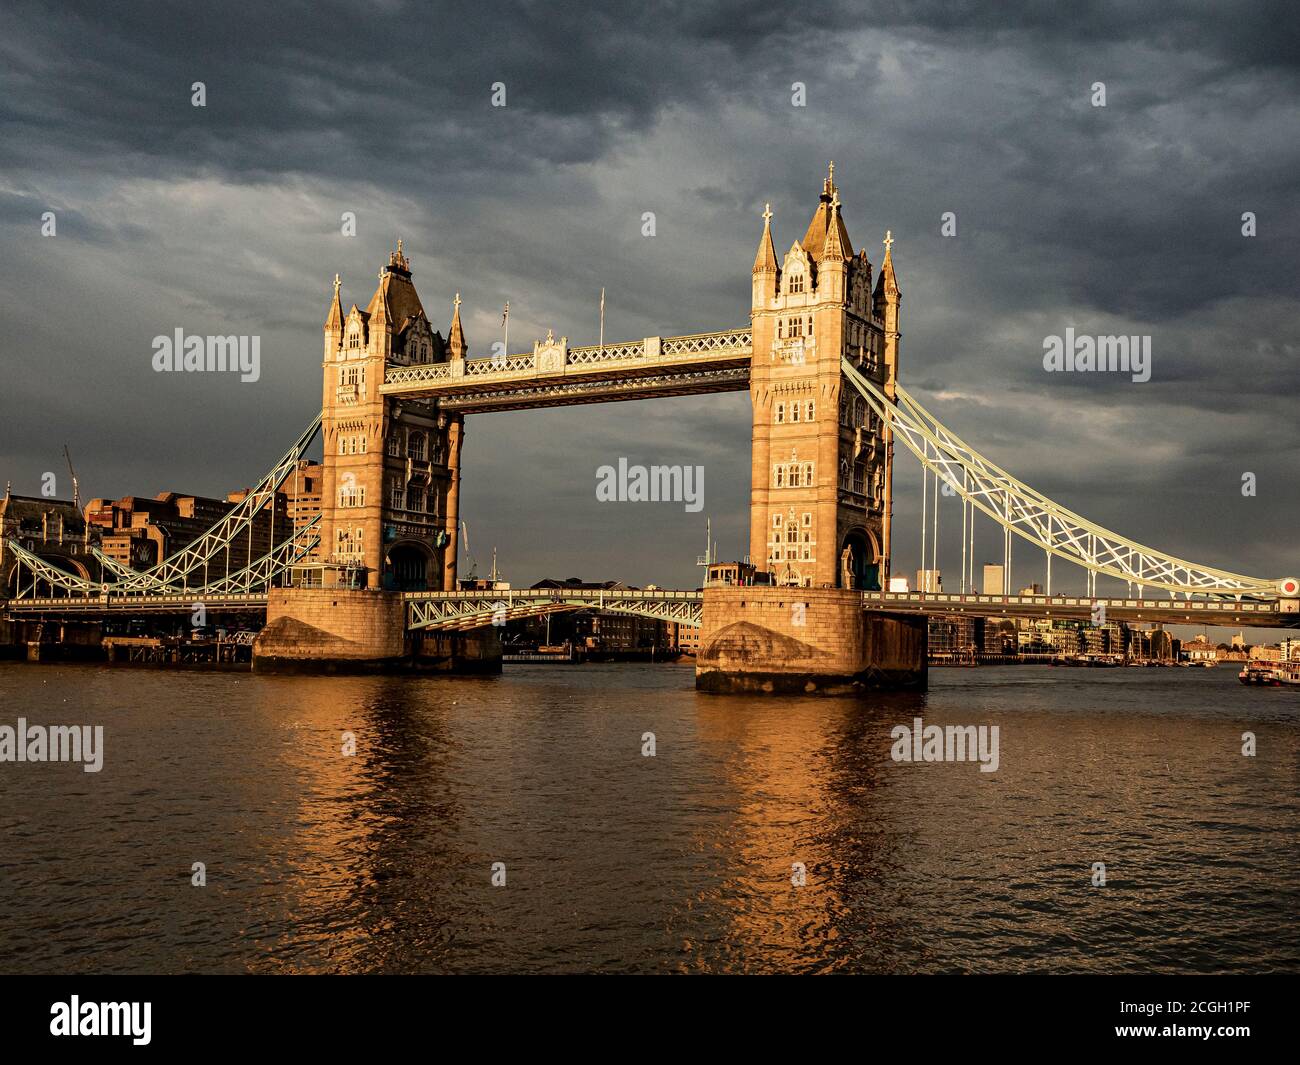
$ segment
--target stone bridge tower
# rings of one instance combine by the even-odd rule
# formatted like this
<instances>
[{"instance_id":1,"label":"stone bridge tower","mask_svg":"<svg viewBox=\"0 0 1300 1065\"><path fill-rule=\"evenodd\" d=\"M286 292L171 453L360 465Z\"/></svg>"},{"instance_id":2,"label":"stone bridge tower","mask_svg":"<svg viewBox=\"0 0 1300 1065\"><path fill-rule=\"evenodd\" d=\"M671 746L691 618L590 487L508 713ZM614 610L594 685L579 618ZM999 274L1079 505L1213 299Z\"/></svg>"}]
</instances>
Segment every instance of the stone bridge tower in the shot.
<instances>
[{"instance_id":1,"label":"stone bridge tower","mask_svg":"<svg viewBox=\"0 0 1300 1065\"><path fill-rule=\"evenodd\" d=\"M438 590L455 588L460 453L463 436L463 416L439 412L436 399L390 400L379 393L386 366L464 359L466 352L457 299L447 340L432 329L411 280L410 264L399 243L379 274L379 285L364 312L354 304L344 314L337 275L333 300L324 328L322 440L324 445L320 558L332 563L364 567L367 588Z\"/></svg>"},{"instance_id":2,"label":"stone bridge tower","mask_svg":"<svg viewBox=\"0 0 1300 1065\"><path fill-rule=\"evenodd\" d=\"M889 238L874 290L871 265L864 251L854 252L843 218L832 163L815 211L802 240L794 242L778 263L772 238L770 206L764 213L764 227L752 273L753 350L750 387L753 412L750 559L759 569L771 572L778 584L802 587L876 589L887 578L892 457L881 423L841 373L841 356L849 358L863 373L891 393L898 369L898 316L901 297L893 269Z\"/></svg>"}]
</instances>

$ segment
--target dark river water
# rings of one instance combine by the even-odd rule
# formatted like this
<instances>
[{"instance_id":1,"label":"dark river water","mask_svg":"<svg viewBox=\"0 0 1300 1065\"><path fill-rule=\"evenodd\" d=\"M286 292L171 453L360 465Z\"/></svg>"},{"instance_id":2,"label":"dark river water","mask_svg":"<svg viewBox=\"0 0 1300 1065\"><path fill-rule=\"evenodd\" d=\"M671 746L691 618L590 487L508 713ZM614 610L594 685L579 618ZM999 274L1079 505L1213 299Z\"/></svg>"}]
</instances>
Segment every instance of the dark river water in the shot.
<instances>
[{"instance_id":1,"label":"dark river water","mask_svg":"<svg viewBox=\"0 0 1300 1065\"><path fill-rule=\"evenodd\" d=\"M1300 692L1243 688L1232 669L1095 670L1030 667L932 670L929 693L864 700L697 696L690 667L638 665L512 665L497 679L295 678L0 663L0 723L103 724L104 768L94 775L73 764L0 763L0 972L1017 972L1244 972L1300 970L1300 772ZM1000 765L893 762L890 729L918 716L927 724L998 725ZM207 886L191 885L193 862L205 863ZM1245 730L1257 735L1257 755L1241 755ZM1106 886L1093 886L1095 862L1106 863ZM342 755L343 732L355 734L356 754ZM492 886L493 863L504 863L505 886ZM655 757L643 756L643 733L654 733Z\"/></svg>"}]
</instances>

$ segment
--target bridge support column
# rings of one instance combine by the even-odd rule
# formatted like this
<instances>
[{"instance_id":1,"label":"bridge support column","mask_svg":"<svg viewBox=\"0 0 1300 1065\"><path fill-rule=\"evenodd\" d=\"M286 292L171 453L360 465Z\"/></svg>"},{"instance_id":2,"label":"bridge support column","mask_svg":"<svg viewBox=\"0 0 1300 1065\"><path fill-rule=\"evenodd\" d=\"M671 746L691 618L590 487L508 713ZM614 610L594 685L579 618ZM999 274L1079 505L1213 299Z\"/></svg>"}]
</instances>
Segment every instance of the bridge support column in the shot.
<instances>
[{"instance_id":1,"label":"bridge support column","mask_svg":"<svg viewBox=\"0 0 1300 1065\"><path fill-rule=\"evenodd\" d=\"M710 692L851 694L864 691L925 688L927 680L927 624L925 616L895 615L864 611L861 593L853 590L757 586L704 589L701 640L696 669L696 688Z\"/></svg>"},{"instance_id":2,"label":"bridge support column","mask_svg":"<svg viewBox=\"0 0 1300 1065\"><path fill-rule=\"evenodd\" d=\"M253 644L253 669L260 672L382 672L421 671L456 673L500 672L501 648L494 630L441 635L436 641L406 631L406 605L400 593L366 589L284 588L269 591L266 625Z\"/></svg>"}]
</instances>

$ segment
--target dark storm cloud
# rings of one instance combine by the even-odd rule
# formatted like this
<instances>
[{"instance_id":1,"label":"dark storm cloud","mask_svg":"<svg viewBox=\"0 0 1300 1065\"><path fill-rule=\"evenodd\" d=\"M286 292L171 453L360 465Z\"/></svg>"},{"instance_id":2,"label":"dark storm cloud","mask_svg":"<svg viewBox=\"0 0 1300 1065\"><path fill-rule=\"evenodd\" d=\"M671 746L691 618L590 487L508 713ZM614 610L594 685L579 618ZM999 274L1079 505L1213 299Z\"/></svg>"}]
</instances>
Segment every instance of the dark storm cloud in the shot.
<instances>
[{"instance_id":1,"label":"dark storm cloud","mask_svg":"<svg viewBox=\"0 0 1300 1065\"><path fill-rule=\"evenodd\" d=\"M595 340L597 292L609 290L608 338L622 338L744 325L759 208L773 202L779 253L803 232L828 158L835 158L851 236L877 262L884 229L893 229L903 285L904 382L965 437L1033 485L1101 522L1185 556L1271 574L1295 570L1296 295L1300 153L1295 10L1290 4L1184 5L1169 13L1141 4L680 3L664 4L437 4L10 5L0 71L0 357L5 375L0 457L17 490L30 489L70 438L92 495L184 488L215 493L247 484L308 418L319 395L319 330L333 272L343 273L346 299L365 305L391 240L403 235L430 318L444 323L457 290L476 354L496 339L502 301L512 300L511 348L522 351L551 326L577 343ZM737 395L471 419L464 506L476 546L495 541L516 580L574 573L677 584L693 581L703 516L595 503L594 468L614 459L705 463L707 507L725 555L744 553L749 453L746 399ZM266 367L258 386L157 378L146 365L149 337L181 325L191 332L260 332ZM1042 341L1072 324L1080 333L1151 334L1155 356L1151 383L1042 372ZM1246 469L1260 476L1260 497L1244 500L1237 488ZM41 211L57 212L59 238L39 237ZM340 237L339 216L358 213L358 239ZM958 237L939 236L941 212L957 213ZM1259 236L1241 237L1241 212L1258 214ZM913 529L915 499L903 497L898 525ZM808 107L789 106L794 81L807 84ZM492 83L506 83L508 107L490 107ZM207 107L190 107L192 82L206 83ZM640 236L642 212L655 211L658 236ZM1095 81L1107 84L1107 108L1088 103Z\"/></svg>"}]
</instances>

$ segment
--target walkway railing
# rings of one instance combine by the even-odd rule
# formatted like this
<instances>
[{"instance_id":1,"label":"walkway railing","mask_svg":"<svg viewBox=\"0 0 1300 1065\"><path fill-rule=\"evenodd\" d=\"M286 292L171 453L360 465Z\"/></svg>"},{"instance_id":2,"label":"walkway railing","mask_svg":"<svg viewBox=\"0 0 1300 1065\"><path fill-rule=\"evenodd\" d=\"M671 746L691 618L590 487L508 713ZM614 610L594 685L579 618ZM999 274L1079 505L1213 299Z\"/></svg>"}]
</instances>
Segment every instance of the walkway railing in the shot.
<instances>
[{"instance_id":1,"label":"walkway railing","mask_svg":"<svg viewBox=\"0 0 1300 1065\"><path fill-rule=\"evenodd\" d=\"M492 380L516 384L531 377L543 378L555 374L644 366L705 364L711 361L748 357L752 352L752 329L739 329L663 338L659 337L570 348L558 343L542 347L543 364L539 365L537 352L448 362L387 367L382 390L386 392L409 391L412 385L428 384L440 391L463 382L467 386L479 387ZM551 353L554 361L547 363L544 356Z\"/></svg>"}]
</instances>

